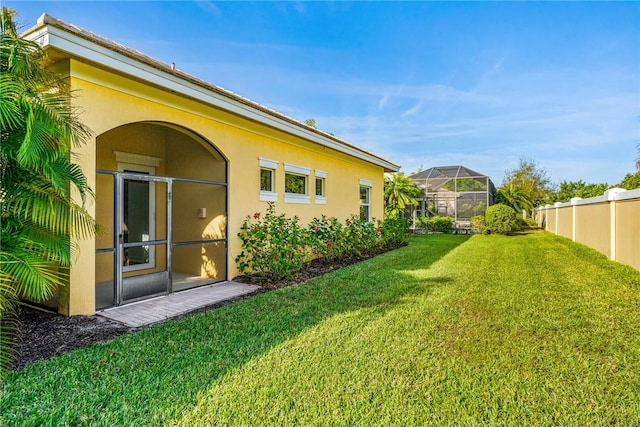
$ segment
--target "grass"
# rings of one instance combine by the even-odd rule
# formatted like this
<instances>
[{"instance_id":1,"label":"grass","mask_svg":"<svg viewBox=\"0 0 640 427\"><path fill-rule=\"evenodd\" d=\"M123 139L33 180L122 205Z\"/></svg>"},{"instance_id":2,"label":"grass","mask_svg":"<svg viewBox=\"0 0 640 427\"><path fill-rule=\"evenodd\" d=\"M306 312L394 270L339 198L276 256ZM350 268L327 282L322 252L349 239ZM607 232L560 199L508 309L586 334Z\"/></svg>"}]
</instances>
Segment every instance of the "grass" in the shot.
<instances>
[{"instance_id":1,"label":"grass","mask_svg":"<svg viewBox=\"0 0 640 427\"><path fill-rule=\"evenodd\" d=\"M542 231L509 237L434 235L414 236L408 246L298 286L269 292L221 309L155 327L32 365L10 375L0 390L0 425L386 425L640 425L640 275L637 270L609 261L595 251Z\"/></svg>"}]
</instances>

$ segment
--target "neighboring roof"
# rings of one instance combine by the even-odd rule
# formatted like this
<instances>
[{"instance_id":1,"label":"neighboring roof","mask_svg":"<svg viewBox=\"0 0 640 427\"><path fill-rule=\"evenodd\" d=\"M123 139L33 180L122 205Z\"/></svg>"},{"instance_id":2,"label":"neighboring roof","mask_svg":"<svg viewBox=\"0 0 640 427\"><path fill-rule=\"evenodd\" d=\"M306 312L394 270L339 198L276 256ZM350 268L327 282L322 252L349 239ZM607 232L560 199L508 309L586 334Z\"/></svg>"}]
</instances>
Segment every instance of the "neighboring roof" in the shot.
<instances>
[{"instance_id":1,"label":"neighboring roof","mask_svg":"<svg viewBox=\"0 0 640 427\"><path fill-rule=\"evenodd\" d=\"M401 166L321 130L314 128L260 104L225 89L202 80L176 69L174 65L166 64L137 51L78 27L43 13L35 26L20 36L38 42L43 48L48 47L64 52L73 57L94 63L113 70L195 99L321 145L383 167L385 172L397 172Z\"/></svg>"},{"instance_id":2,"label":"neighboring roof","mask_svg":"<svg viewBox=\"0 0 640 427\"><path fill-rule=\"evenodd\" d=\"M481 174L475 171L460 165L448 166L433 167L413 175L409 176L416 184L419 187L428 192L452 191L454 189L446 187L453 179L471 179L486 183L487 187L480 191L493 191L494 185L491 180L487 175ZM464 190L467 191L477 191L475 190Z\"/></svg>"},{"instance_id":3,"label":"neighboring roof","mask_svg":"<svg viewBox=\"0 0 640 427\"><path fill-rule=\"evenodd\" d=\"M453 166L447 166L433 167L421 172L419 172L409 177L414 180L419 180L439 178L473 178L486 177L486 175L482 174L460 165Z\"/></svg>"}]
</instances>

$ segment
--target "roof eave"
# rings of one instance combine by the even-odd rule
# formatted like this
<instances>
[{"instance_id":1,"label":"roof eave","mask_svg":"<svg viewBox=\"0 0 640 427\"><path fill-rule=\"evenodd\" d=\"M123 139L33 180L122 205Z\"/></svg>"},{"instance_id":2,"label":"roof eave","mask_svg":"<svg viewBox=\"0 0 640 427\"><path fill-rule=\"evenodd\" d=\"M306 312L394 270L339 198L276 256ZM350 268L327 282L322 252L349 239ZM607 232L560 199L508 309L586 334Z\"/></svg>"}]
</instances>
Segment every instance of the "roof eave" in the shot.
<instances>
[{"instance_id":1,"label":"roof eave","mask_svg":"<svg viewBox=\"0 0 640 427\"><path fill-rule=\"evenodd\" d=\"M170 65L161 62L141 53L77 27L43 14L36 25L22 34L24 38L35 41L42 47L51 47L68 54L109 68L162 88L191 98L323 146L352 156L381 167L386 172L398 172L401 166L327 133L312 127L227 90L175 69Z\"/></svg>"}]
</instances>

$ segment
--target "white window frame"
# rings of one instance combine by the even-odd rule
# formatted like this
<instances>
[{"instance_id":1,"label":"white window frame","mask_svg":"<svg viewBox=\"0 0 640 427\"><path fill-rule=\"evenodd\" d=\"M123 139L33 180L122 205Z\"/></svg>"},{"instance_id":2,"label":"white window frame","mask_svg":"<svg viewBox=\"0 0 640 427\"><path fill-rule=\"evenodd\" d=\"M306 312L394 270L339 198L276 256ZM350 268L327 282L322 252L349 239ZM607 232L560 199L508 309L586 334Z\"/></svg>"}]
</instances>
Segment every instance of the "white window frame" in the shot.
<instances>
[{"instance_id":1,"label":"white window frame","mask_svg":"<svg viewBox=\"0 0 640 427\"><path fill-rule=\"evenodd\" d=\"M260 169L271 170L272 184L272 189L275 190L275 181L276 171L278 168L279 162L275 160L268 159L260 157L259 162ZM270 191L260 190L259 200L262 201L272 202L276 202L278 198L278 195L276 191ZM258 178L261 179L261 177Z\"/></svg>"},{"instance_id":2,"label":"white window frame","mask_svg":"<svg viewBox=\"0 0 640 427\"><path fill-rule=\"evenodd\" d=\"M312 169L288 163L284 163L285 175L285 186L286 184L286 175L288 174L302 176L305 178L305 194L291 193L287 193L285 187L285 194L284 199L285 203L304 204L310 204L309 187L309 178L311 174L311 170Z\"/></svg>"},{"instance_id":3,"label":"white window frame","mask_svg":"<svg viewBox=\"0 0 640 427\"><path fill-rule=\"evenodd\" d=\"M367 208L367 217L366 221L369 222L372 220L371 213L371 190L373 186L373 182L368 180L360 179L359 184L358 199L359 197L359 209L364 206L368 207ZM363 203L360 197L360 193L362 188L366 188L367 190L368 198L367 203Z\"/></svg>"},{"instance_id":4,"label":"white window frame","mask_svg":"<svg viewBox=\"0 0 640 427\"><path fill-rule=\"evenodd\" d=\"M322 194L320 195L315 194L315 203L324 205L327 203L326 192L326 184L327 172L325 171L319 170L315 170L315 178L316 180L321 179L322 181ZM314 193L315 191L315 185L314 187Z\"/></svg>"}]
</instances>

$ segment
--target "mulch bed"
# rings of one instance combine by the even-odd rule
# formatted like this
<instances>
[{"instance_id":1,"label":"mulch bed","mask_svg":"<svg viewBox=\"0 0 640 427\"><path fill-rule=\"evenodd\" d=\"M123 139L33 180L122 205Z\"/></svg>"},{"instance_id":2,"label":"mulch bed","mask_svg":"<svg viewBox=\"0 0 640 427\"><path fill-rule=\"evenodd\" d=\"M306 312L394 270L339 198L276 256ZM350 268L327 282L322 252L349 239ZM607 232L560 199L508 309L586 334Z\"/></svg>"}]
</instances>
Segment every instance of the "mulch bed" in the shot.
<instances>
[{"instance_id":1,"label":"mulch bed","mask_svg":"<svg viewBox=\"0 0 640 427\"><path fill-rule=\"evenodd\" d=\"M75 316L67 317L26 305L21 305L19 310L18 319L20 323L20 333L18 338L19 348L12 368L18 370L30 363L84 347L99 342L111 340L117 336L135 330L120 323L98 316ZM314 260L299 271L289 280L268 286L264 286L256 293L222 302L214 305L201 308L186 315L206 312L268 290L296 285L338 269L372 257L385 252L407 244L403 244L392 247L388 247L365 257L348 259L339 263L327 264ZM234 281L253 284L255 280L250 275L237 276Z\"/></svg>"}]
</instances>

